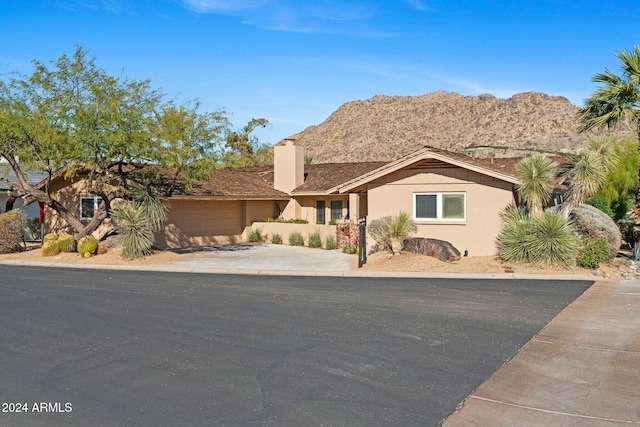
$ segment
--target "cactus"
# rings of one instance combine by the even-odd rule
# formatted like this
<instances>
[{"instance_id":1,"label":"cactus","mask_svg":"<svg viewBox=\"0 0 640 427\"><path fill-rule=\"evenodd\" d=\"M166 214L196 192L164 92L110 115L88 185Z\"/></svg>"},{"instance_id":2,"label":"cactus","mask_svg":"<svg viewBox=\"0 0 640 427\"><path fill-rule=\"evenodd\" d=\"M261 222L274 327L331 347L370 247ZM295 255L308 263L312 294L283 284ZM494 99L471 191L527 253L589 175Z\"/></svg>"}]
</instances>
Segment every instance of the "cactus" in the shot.
<instances>
[{"instance_id":1,"label":"cactus","mask_svg":"<svg viewBox=\"0 0 640 427\"><path fill-rule=\"evenodd\" d=\"M59 236L57 241L59 245L61 250L64 252L71 252L72 250L74 241L73 236L67 233L64 233Z\"/></svg>"},{"instance_id":2,"label":"cactus","mask_svg":"<svg viewBox=\"0 0 640 427\"><path fill-rule=\"evenodd\" d=\"M77 246L77 250L80 255L84 257L88 257L92 254L97 250L98 244L97 240L91 235L87 235L79 240Z\"/></svg>"},{"instance_id":3,"label":"cactus","mask_svg":"<svg viewBox=\"0 0 640 427\"><path fill-rule=\"evenodd\" d=\"M41 249L43 257L44 256L52 256L56 255L60 253L60 248L58 243L57 240L49 240L44 242Z\"/></svg>"},{"instance_id":4,"label":"cactus","mask_svg":"<svg viewBox=\"0 0 640 427\"><path fill-rule=\"evenodd\" d=\"M54 241L58 239L58 236L54 233L49 233L45 235L43 239L43 242L52 241Z\"/></svg>"}]
</instances>

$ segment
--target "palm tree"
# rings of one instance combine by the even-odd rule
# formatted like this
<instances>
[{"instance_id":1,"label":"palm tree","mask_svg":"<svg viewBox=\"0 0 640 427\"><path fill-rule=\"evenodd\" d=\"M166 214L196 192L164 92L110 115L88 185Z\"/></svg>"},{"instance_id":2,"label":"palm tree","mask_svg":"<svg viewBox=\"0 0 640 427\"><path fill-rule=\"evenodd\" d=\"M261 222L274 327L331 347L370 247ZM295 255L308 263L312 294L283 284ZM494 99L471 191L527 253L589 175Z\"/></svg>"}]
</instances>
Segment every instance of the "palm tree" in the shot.
<instances>
[{"instance_id":1,"label":"palm tree","mask_svg":"<svg viewBox=\"0 0 640 427\"><path fill-rule=\"evenodd\" d=\"M578 111L583 131L598 127L613 127L619 121L626 119L631 120L636 128L640 140L640 46L636 46L633 51L619 51L616 55L622 64L622 76L616 75L607 69L603 72L595 75L591 80L602 85L585 100L585 105Z\"/></svg>"},{"instance_id":2,"label":"palm tree","mask_svg":"<svg viewBox=\"0 0 640 427\"><path fill-rule=\"evenodd\" d=\"M552 180L556 177L558 165L548 158L541 155L535 155L523 159L516 165L516 169L520 183L517 186L517 192L520 198L526 205L532 217L542 212L544 206L551 198L553 190L553 184Z\"/></svg>"},{"instance_id":3,"label":"palm tree","mask_svg":"<svg viewBox=\"0 0 640 427\"><path fill-rule=\"evenodd\" d=\"M622 75L618 76L607 69L593 76L592 81L603 84L585 100L585 105L579 109L579 117L581 124L581 131L604 127L611 128L621 121L628 120L635 126L637 135L640 142L640 46L635 46L632 51L618 51L616 55L621 62ZM640 203L640 192L636 192L636 201Z\"/></svg>"}]
</instances>

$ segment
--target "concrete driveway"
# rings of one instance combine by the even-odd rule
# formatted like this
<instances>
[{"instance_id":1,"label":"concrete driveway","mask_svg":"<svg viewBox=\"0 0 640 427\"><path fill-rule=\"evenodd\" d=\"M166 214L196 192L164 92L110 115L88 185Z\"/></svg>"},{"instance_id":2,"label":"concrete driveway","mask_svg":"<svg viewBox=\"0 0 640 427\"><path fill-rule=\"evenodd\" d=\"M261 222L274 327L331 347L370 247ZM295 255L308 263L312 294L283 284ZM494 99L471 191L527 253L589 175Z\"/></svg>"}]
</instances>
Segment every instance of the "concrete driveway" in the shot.
<instances>
[{"instance_id":1,"label":"concrete driveway","mask_svg":"<svg viewBox=\"0 0 640 427\"><path fill-rule=\"evenodd\" d=\"M193 267L224 270L293 271L340 272L349 271L357 262L357 256L346 254L339 250L330 250L284 245L274 245L241 243L232 245L216 246L191 250L177 250L178 253L191 254L188 259L172 262L167 264L184 267Z\"/></svg>"}]
</instances>

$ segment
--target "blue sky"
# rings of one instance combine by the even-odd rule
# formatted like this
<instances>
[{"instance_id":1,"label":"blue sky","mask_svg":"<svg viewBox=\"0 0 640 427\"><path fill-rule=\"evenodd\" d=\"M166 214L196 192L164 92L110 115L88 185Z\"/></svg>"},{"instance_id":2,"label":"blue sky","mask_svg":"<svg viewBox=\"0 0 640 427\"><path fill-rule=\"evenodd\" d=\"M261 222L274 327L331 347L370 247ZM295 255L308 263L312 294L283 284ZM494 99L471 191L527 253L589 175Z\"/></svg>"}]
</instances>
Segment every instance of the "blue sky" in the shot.
<instances>
[{"instance_id":1,"label":"blue sky","mask_svg":"<svg viewBox=\"0 0 640 427\"><path fill-rule=\"evenodd\" d=\"M640 2L633 0L609 2L589 0L484 0L131 0L1 0L0 5L0 73L16 70L27 74L33 70L30 60L52 61L80 45L96 58L98 65L115 75L121 72L134 79L151 79L152 85L185 102L198 97L205 111L226 110L235 127L241 128L251 117L266 117L272 125L256 134L263 143L271 143L323 121L344 102L370 98L378 94L412 96L443 90L468 95L490 93L502 99L519 92L535 91L564 96L578 106L596 87L590 77L606 68L619 72L616 50L629 50L639 43Z\"/></svg>"}]
</instances>

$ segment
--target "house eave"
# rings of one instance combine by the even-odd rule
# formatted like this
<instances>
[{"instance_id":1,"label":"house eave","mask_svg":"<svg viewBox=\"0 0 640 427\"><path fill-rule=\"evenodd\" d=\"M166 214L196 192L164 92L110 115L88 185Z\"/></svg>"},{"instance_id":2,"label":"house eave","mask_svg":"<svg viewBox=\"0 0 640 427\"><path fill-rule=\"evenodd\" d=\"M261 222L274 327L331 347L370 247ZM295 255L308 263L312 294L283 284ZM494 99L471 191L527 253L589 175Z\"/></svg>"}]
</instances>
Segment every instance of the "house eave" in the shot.
<instances>
[{"instance_id":1,"label":"house eave","mask_svg":"<svg viewBox=\"0 0 640 427\"><path fill-rule=\"evenodd\" d=\"M255 196L239 196L235 195L233 196L211 195L172 195L168 200L199 200L222 201L284 201L289 200L289 197L283 196L269 196L265 197Z\"/></svg>"}]
</instances>

